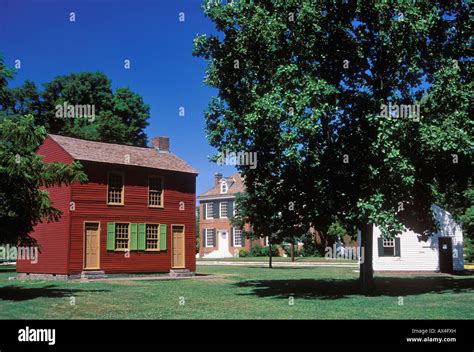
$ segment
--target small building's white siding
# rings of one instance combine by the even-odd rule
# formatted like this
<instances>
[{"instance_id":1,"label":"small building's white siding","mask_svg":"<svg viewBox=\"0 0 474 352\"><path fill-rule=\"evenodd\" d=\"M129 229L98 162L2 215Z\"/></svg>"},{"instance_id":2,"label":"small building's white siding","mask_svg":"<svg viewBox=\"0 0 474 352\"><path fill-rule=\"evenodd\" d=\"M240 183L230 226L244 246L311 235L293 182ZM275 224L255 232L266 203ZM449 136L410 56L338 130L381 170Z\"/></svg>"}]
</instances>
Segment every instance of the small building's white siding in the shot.
<instances>
[{"instance_id":1,"label":"small building's white siding","mask_svg":"<svg viewBox=\"0 0 474 352\"><path fill-rule=\"evenodd\" d=\"M433 205L432 209L439 224L440 230L428 238L426 242L418 240L418 235L412 231L407 231L398 236L400 239L400 257L389 257L379 256L378 243L378 239L381 235L380 229L374 225L373 240L373 267L375 271L439 271L438 237L443 236L447 236L452 237L453 253L453 264L454 270L464 270L463 247L463 239L461 227L456 224L450 214L437 206Z\"/></svg>"}]
</instances>

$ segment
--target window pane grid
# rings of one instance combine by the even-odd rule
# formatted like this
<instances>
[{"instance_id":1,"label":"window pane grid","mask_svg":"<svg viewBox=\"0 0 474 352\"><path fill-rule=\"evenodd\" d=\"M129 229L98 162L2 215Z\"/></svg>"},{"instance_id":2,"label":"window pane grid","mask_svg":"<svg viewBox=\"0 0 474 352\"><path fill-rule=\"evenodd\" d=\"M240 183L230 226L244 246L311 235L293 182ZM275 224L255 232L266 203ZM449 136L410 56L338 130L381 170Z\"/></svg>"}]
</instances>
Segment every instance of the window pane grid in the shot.
<instances>
[{"instance_id":1,"label":"window pane grid","mask_svg":"<svg viewBox=\"0 0 474 352\"><path fill-rule=\"evenodd\" d=\"M213 247L215 246L213 233L212 230L213 229L206 229L206 247Z\"/></svg>"},{"instance_id":2,"label":"window pane grid","mask_svg":"<svg viewBox=\"0 0 474 352\"><path fill-rule=\"evenodd\" d=\"M149 205L154 206L161 206L162 204L162 179L159 177L153 177L149 178Z\"/></svg>"},{"instance_id":3,"label":"window pane grid","mask_svg":"<svg viewBox=\"0 0 474 352\"><path fill-rule=\"evenodd\" d=\"M221 202L220 205L220 217L223 218L227 218L227 202Z\"/></svg>"},{"instance_id":4,"label":"window pane grid","mask_svg":"<svg viewBox=\"0 0 474 352\"><path fill-rule=\"evenodd\" d=\"M108 181L108 203L113 204L121 204L122 202L123 186L123 180L122 175L118 174L109 174Z\"/></svg>"},{"instance_id":5,"label":"window pane grid","mask_svg":"<svg viewBox=\"0 0 474 352\"><path fill-rule=\"evenodd\" d=\"M237 247L241 247L242 245L242 233L241 229L234 228L234 246Z\"/></svg>"},{"instance_id":6,"label":"window pane grid","mask_svg":"<svg viewBox=\"0 0 474 352\"><path fill-rule=\"evenodd\" d=\"M115 237L116 241L116 249L128 249L129 247L129 224L116 224L116 233Z\"/></svg>"},{"instance_id":7,"label":"window pane grid","mask_svg":"<svg viewBox=\"0 0 474 352\"><path fill-rule=\"evenodd\" d=\"M386 247L394 247L395 245L394 239L384 239L383 242L383 246Z\"/></svg>"},{"instance_id":8,"label":"window pane grid","mask_svg":"<svg viewBox=\"0 0 474 352\"><path fill-rule=\"evenodd\" d=\"M159 249L159 225L155 224L147 224L146 227L146 249Z\"/></svg>"},{"instance_id":9,"label":"window pane grid","mask_svg":"<svg viewBox=\"0 0 474 352\"><path fill-rule=\"evenodd\" d=\"M208 218L208 219L213 217L213 203L206 203L206 218Z\"/></svg>"}]
</instances>

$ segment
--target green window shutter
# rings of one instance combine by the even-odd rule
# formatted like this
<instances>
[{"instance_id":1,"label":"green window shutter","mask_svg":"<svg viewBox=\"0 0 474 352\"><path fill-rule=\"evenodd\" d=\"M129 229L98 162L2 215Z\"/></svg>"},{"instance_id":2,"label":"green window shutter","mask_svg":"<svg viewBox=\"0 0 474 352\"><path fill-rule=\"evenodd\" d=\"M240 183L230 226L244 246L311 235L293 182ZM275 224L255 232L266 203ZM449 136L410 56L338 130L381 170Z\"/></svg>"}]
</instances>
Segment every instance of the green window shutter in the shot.
<instances>
[{"instance_id":1,"label":"green window shutter","mask_svg":"<svg viewBox=\"0 0 474 352\"><path fill-rule=\"evenodd\" d=\"M227 216L229 219L233 218L233 201L229 201L227 205Z\"/></svg>"},{"instance_id":2,"label":"green window shutter","mask_svg":"<svg viewBox=\"0 0 474 352\"><path fill-rule=\"evenodd\" d=\"M202 234L202 247L205 248L206 246L206 229L203 229Z\"/></svg>"},{"instance_id":3,"label":"green window shutter","mask_svg":"<svg viewBox=\"0 0 474 352\"><path fill-rule=\"evenodd\" d=\"M107 223L107 244L106 246L107 250L115 250L115 223L111 222L113 223Z\"/></svg>"},{"instance_id":4,"label":"green window shutter","mask_svg":"<svg viewBox=\"0 0 474 352\"><path fill-rule=\"evenodd\" d=\"M217 246L216 235L216 230L214 227L212 234L213 232L213 241L214 239L213 243L214 243L213 247L216 247Z\"/></svg>"},{"instance_id":5,"label":"green window shutter","mask_svg":"<svg viewBox=\"0 0 474 352\"><path fill-rule=\"evenodd\" d=\"M159 234L159 242L160 250L166 250L167 246L167 236L166 238L167 232L167 225L165 224L160 224L159 229L160 233Z\"/></svg>"},{"instance_id":6,"label":"green window shutter","mask_svg":"<svg viewBox=\"0 0 474 352\"><path fill-rule=\"evenodd\" d=\"M383 238L381 237L380 237L376 240L378 240L378 254L379 258L380 256L384 256L383 242Z\"/></svg>"},{"instance_id":7,"label":"green window shutter","mask_svg":"<svg viewBox=\"0 0 474 352\"><path fill-rule=\"evenodd\" d=\"M234 247L234 241L233 243L234 233L234 228L232 227L231 226L229 238L230 246L233 247Z\"/></svg>"},{"instance_id":8,"label":"green window shutter","mask_svg":"<svg viewBox=\"0 0 474 352\"><path fill-rule=\"evenodd\" d=\"M137 249L140 250L145 250L146 240L146 224L141 223L143 224L138 224L138 230Z\"/></svg>"},{"instance_id":9,"label":"green window shutter","mask_svg":"<svg viewBox=\"0 0 474 352\"><path fill-rule=\"evenodd\" d=\"M401 252L400 239L401 238L397 237L395 239L395 250L394 255L397 256L401 256Z\"/></svg>"},{"instance_id":10,"label":"green window shutter","mask_svg":"<svg viewBox=\"0 0 474 352\"><path fill-rule=\"evenodd\" d=\"M245 235L243 229L241 233L242 241L242 247L246 246L245 245Z\"/></svg>"},{"instance_id":11,"label":"green window shutter","mask_svg":"<svg viewBox=\"0 0 474 352\"><path fill-rule=\"evenodd\" d=\"M214 203L213 201L213 217L214 219L218 219L219 218L220 210L220 202L215 201Z\"/></svg>"},{"instance_id":12,"label":"green window shutter","mask_svg":"<svg viewBox=\"0 0 474 352\"><path fill-rule=\"evenodd\" d=\"M137 239L138 241L138 224L134 223L133 223L131 224L130 225L130 250L137 250L138 248Z\"/></svg>"}]
</instances>

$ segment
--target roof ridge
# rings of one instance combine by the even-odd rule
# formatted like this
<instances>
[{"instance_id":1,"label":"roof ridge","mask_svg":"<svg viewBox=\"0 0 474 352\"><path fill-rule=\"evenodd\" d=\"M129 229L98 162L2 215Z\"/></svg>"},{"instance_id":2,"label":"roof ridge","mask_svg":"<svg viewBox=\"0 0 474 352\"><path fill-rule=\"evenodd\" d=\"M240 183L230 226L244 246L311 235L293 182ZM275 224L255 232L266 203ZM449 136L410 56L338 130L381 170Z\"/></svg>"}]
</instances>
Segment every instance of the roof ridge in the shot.
<instances>
[{"instance_id":1,"label":"roof ridge","mask_svg":"<svg viewBox=\"0 0 474 352\"><path fill-rule=\"evenodd\" d=\"M49 138L60 147L74 159L78 160L117 164L131 165L159 169L198 174L197 170L193 168L190 164L172 152L160 153L154 148L133 146L125 144L121 144L104 142L52 134L48 134ZM126 161L125 155L129 155L128 161ZM132 155L133 161L129 160Z\"/></svg>"},{"instance_id":2,"label":"roof ridge","mask_svg":"<svg viewBox=\"0 0 474 352\"><path fill-rule=\"evenodd\" d=\"M129 147L149 150L155 148L149 147L141 147L132 145L115 143L109 142L100 141L82 138L79 138L66 136L55 134L48 133L49 136L56 137L71 139L75 140L84 141L101 144L112 145ZM168 153L175 154L171 152L170 152Z\"/></svg>"},{"instance_id":3,"label":"roof ridge","mask_svg":"<svg viewBox=\"0 0 474 352\"><path fill-rule=\"evenodd\" d=\"M245 191L245 186L243 182L243 179L239 171L229 176L223 177L222 176L222 180L229 181L231 178L234 182L230 186L227 193L220 194L220 184L215 184L204 192L197 197L205 197L210 196L217 197L215 196L222 197L231 196L235 194L240 192Z\"/></svg>"}]
</instances>

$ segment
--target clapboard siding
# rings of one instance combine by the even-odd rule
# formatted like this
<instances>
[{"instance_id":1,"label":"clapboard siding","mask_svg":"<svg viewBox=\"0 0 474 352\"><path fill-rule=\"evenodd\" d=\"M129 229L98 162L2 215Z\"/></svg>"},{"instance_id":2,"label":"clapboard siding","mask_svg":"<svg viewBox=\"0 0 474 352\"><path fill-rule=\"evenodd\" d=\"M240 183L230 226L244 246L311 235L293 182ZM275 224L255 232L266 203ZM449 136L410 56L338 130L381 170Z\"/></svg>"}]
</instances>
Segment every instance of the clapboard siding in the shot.
<instances>
[{"instance_id":1,"label":"clapboard siding","mask_svg":"<svg viewBox=\"0 0 474 352\"><path fill-rule=\"evenodd\" d=\"M438 239L441 236L448 236L452 238L454 256L453 261L454 270L463 270L464 266L463 255L463 243L462 230L454 221L450 214L437 206L433 206L433 212L440 225L440 230L428 238L427 242L422 241L418 241L417 234L412 231L407 231L399 236L401 253L401 257L379 257L377 240L381 235L380 229L376 226L374 227L373 240L373 264L374 270L383 271L439 271L439 262Z\"/></svg>"},{"instance_id":2,"label":"clapboard siding","mask_svg":"<svg viewBox=\"0 0 474 352\"><path fill-rule=\"evenodd\" d=\"M106 272L169 272L171 265L171 225L185 225L185 258L186 268L195 272L195 175L193 174L128 166L87 162L82 162L89 177L89 182L85 184L75 184L72 188L72 199L75 204L75 210L72 215L69 274L75 274L83 271L84 259L84 221L99 222L101 226L100 237L100 267ZM167 224L167 250L158 252L131 251L128 259L123 252L106 251L106 228L108 222L153 223ZM124 173L124 206L119 206L106 205L107 185L107 171L118 171ZM148 208L148 175L158 175L164 177L164 208ZM179 209L184 203L184 210Z\"/></svg>"},{"instance_id":3,"label":"clapboard siding","mask_svg":"<svg viewBox=\"0 0 474 352\"><path fill-rule=\"evenodd\" d=\"M68 248L70 217L70 213L69 208L71 192L71 186L55 186L47 189L49 193L49 197L54 207L62 211L63 214L59 221L50 223L44 222L35 226L31 236L38 241L40 252L38 257L38 261L35 265L29 261L23 260L17 261L16 271L22 273L40 273L63 274L67 274L68 256ZM37 154L43 156L42 160L47 163L55 161L67 163L72 162L72 158L58 145L48 136L44 142L37 150Z\"/></svg>"},{"instance_id":4,"label":"clapboard siding","mask_svg":"<svg viewBox=\"0 0 474 352\"><path fill-rule=\"evenodd\" d=\"M17 271L24 273L64 274L77 274L83 271L84 261L84 222L100 222L100 268L108 273L121 272L169 272L172 264L172 225L185 225L185 260L186 268L192 271L196 270L195 253L195 194L196 174L133 166L81 161L89 181L84 184L76 183L70 186L48 188L53 205L64 213L58 222L42 223L35 227L32 237L37 239L41 250L38 263L34 264L26 261L17 261ZM131 252L128 258L122 252L106 251L106 231L108 222L157 223L167 225L167 250L157 252ZM123 206L110 206L106 204L107 190L107 171L119 171L124 173L125 189ZM45 162L55 161L69 163L74 160L61 146L48 136L37 152ZM164 177L164 208L148 208L148 175L159 175Z\"/></svg>"}]
</instances>

